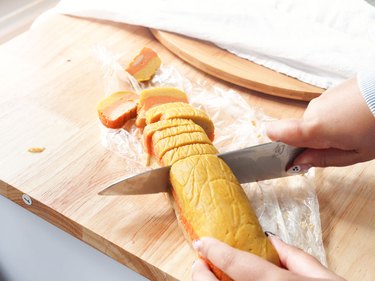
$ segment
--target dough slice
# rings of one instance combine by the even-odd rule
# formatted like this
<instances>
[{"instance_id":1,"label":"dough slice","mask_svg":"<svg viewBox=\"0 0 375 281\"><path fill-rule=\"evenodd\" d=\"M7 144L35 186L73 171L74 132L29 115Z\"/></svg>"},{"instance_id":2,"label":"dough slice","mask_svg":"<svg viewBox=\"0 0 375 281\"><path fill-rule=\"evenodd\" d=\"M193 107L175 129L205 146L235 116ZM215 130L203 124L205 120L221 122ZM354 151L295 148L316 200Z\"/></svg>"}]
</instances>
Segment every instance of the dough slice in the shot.
<instances>
[{"instance_id":1,"label":"dough slice","mask_svg":"<svg viewBox=\"0 0 375 281\"><path fill-rule=\"evenodd\" d=\"M144 47L136 57L130 63L126 69L126 71L134 77L140 82L147 81L151 79L159 68L161 64L161 60L158 56L156 52L150 48Z\"/></svg>"},{"instance_id":2,"label":"dough slice","mask_svg":"<svg viewBox=\"0 0 375 281\"><path fill-rule=\"evenodd\" d=\"M180 125L175 127L169 128L163 130L159 130L155 132L152 138L152 143L156 143L162 139L165 138L169 137L176 136L183 133L189 133L198 132L205 133L205 131L199 126L194 123L192 124Z\"/></svg>"},{"instance_id":3,"label":"dough slice","mask_svg":"<svg viewBox=\"0 0 375 281\"><path fill-rule=\"evenodd\" d=\"M218 152L218 150L211 144L191 144L189 145L181 146L177 148L170 150L163 155L162 160L162 165L166 166L171 165L172 165L179 160L180 160L193 155L215 154L219 153Z\"/></svg>"},{"instance_id":4,"label":"dough slice","mask_svg":"<svg viewBox=\"0 0 375 281\"><path fill-rule=\"evenodd\" d=\"M170 150L178 147L190 144L197 144L199 143L204 144L204 143L208 144L212 144L211 142L205 133L199 132L195 132L191 133L183 133L178 135L165 138L162 139L153 145L153 151L156 158L158 162L161 162L161 160L165 153Z\"/></svg>"},{"instance_id":5,"label":"dough slice","mask_svg":"<svg viewBox=\"0 0 375 281\"><path fill-rule=\"evenodd\" d=\"M150 110L146 112L146 123L149 124L156 122L160 120L165 120L178 118L179 119L189 119L204 129L208 137L212 140L214 139L214 124L204 111L196 109L190 105L186 104L181 105L180 103L169 103L165 104L151 108Z\"/></svg>"},{"instance_id":6,"label":"dough slice","mask_svg":"<svg viewBox=\"0 0 375 281\"><path fill-rule=\"evenodd\" d=\"M161 118L164 112L165 112L170 109L183 107L192 108L190 104L182 102L170 102L172 103L167 103L159 105L156 106L150 109L146 112L146 125L157 122L162 119ZM164 120L166 119L165 117Z\"/></svg>"},{"instance_id":7,"label":"dough slice","mask_svg":"<svg viewBox=\"0 0 375 281\"><path fill-rule=\"evenodd\" d=\"M193 121L186 119L171 119L169 120L162 120L155 123L150 124L145 127L143 133L143 142L146 153L151 154L152 148L152 137L157 130L162 130L182 125L195 124Z\"/></svg>"},{"instance_id":8,"label":"dough slice","mask_svg":"<svg viewBox=\"0 0 375 281\"><path fill-rule=\"evenodd\" d=\"M163 104L175 102L179 102L188 103L188 99L187 95L183 92L176 88L160 87L155 87L157 88L152 88L144 90L140 94L140 96L137 111L138 114L136 122L136 126L142 128L146 126L145 114L148 110L155 106Z\"/></svg>"},{"instance_id":9,"label":"dough slice","mask_svg":"<svg viewBox=\"0 0 375 281\"><path fill-rule=\"evenodd\" d=\"M128 91L114 93L100 101L97 107L99 118L102 124L107 127L115 129L123 127L126 122L137 115L137 104L139 96L132 92Z\"/></svg>"}]
</instances>

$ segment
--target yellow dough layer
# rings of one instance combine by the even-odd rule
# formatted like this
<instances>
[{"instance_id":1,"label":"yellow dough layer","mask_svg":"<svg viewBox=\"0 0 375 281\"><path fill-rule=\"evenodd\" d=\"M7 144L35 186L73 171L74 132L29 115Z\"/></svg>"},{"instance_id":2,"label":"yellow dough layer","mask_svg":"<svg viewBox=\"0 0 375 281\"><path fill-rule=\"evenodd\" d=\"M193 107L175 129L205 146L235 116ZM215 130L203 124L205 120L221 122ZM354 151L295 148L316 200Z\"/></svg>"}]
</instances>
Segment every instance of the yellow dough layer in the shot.
<instances>
[{"instance_id":1,"label":"yellow dough layer","mask_svg":"<svg viewBox=\"0 0 375 281\"><path fill-rule=\"evenodd\" d=\"M163 157L162 158L162 164L166 166L168 165L172 165L176 162L187 157L194 155L214 154L218 154L218 150L211 144L193 144L189 145L181 146L179 147L171 150L165 153Z\"/></svg>"}]
</instances>

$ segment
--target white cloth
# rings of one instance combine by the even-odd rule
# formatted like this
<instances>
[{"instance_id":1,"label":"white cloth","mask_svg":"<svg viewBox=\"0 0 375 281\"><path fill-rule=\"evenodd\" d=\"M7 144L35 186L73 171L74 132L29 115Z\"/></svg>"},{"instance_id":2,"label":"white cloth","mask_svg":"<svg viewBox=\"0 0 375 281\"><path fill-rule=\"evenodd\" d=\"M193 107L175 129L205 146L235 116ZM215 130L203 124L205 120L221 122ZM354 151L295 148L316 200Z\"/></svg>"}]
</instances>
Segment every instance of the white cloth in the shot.
<instances>
[{"instance_id":1,"label":"white cloth","mask_svg":"<svg viewBox=\"0 0 375 281\"><path fill-rule=\"evenodd\" d=\"M374 116L375 118L375 66L371 69L367 71L362 71L358 73L357 78L359 88L370 110Z\"/></svg>"},{"instance_id":2,"label":"white cloth","mask_svg":"<svg viewBox=\"0 0 375 281\"><path fill-rule=\"evenodd\" d=\"M97 18L166 30L209 41L239 56L311 84L325 88L330 87L352 76L370 65L375 66L375 7L364 0L222 0L215 1L195 0L184 1L168 0L104 0L62 0L57 7L57 11L61 13L85 17Z\"/></svg>"}]
</instances>

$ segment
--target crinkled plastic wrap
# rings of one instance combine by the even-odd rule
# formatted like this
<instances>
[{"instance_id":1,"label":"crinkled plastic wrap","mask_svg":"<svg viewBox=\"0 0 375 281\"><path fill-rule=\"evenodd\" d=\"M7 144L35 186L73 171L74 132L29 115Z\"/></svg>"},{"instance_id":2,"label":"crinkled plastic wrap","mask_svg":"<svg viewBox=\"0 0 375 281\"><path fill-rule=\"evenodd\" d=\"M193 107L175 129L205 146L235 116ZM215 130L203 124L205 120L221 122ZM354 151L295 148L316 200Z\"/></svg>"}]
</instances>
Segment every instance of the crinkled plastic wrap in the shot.
<instances>
[{"instance_id":1,"label":"crinkled plastic wrap","mask_svg":"<svg viewBox=\"0 0 375 281\"><path fill-rule=\"evenodd\" d=\"M117 91L130 89L139 93L142 89L152 87L175 87L186 92L192 105L207 112L215 124L215 137L214 144L221 153L270 141L265 136L264 124L271 119L264 115L260 110L253 108L235 91L205 85L204 81L190 81L184 77L172 66L162 65L152 80L147 83L140 84L123 70L126 65L121 65L119 61L120 56L115 56L102 47L98 47L95 53L103 68L107 95ZM315 191L314 179L315 173L313 168L307 174L265 181L255 183L243 184L244 189L255 210L263 228L276 234L284 241L300 248L313 255L324 264L326 264L325 252L322 241L319 206ZM125 171L129 176L155 167L147 167L142 144L140 140L141 132L130 122L125 126L127 130L122 129L114 130L101 127L102 142L105 147L127 159L129 163Z\"/></svg>"}]
</instances>

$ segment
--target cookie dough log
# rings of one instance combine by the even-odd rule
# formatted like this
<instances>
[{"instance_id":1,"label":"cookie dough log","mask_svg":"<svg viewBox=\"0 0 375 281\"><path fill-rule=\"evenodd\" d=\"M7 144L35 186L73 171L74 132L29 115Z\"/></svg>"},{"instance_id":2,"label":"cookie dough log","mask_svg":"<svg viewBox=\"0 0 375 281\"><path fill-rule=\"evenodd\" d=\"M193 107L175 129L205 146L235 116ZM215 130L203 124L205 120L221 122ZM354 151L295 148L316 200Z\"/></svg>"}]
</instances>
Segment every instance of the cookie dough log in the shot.
<instances>
[{"instance_id":1,"label":"cookie dough log","mask_svg":"<svg viewBox=\"0 0 375 281\"><path fill-rule=\"evenodd\" d=\"M279 266L279 259L277 253L270 242L265 235L260 225L256 215L245 193L232 172L225 162L215 155L194 155L178 161L172 165L170 173L170 181L172 188L172 192L178 217L186 232L189 239L194 240L204 236L213 237L228 244L233 247L259 256ZM215 274L220 280L232 280L208 261L207 262Z\"/></svg>"}]
</instances>

